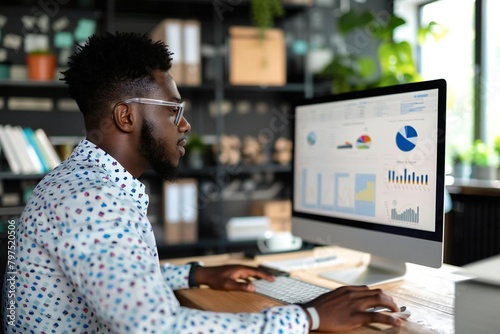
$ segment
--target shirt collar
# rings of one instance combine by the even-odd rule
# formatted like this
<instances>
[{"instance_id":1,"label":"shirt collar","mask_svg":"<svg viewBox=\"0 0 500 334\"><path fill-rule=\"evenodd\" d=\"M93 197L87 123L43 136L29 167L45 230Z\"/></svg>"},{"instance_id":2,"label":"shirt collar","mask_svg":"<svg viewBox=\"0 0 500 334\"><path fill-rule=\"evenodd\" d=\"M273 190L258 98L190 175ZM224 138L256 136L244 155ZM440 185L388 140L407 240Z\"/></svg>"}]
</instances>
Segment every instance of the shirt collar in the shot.
<instances>
[{"instance_id":1,"label":"shirt collar","mask_svg":"<svg viewBox=\"0 0 500 334\"><path fill-rule=\"evenodd\" d=\"M75 148L69 160L83 160L89 163L97 166L108 174L108 179L125 191L138 203L138 207L146 211L149 203L148 195L146 194L144 184L137 179L131 174L115 159L109 154L95 144L83 138Z\"/></svg>"}]
</instances>

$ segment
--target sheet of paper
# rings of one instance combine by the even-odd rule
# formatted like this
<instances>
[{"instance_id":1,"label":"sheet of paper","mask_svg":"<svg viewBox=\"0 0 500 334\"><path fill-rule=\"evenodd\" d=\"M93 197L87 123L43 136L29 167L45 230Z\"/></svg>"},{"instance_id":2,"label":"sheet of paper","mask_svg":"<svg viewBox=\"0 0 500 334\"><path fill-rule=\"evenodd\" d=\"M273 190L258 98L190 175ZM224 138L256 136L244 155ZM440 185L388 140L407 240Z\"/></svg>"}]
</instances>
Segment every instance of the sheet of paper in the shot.
<instances>
[{"instance_id":1,"label":"sheet of paper","mask_svg":"<svg viewBox=\"0 0 500 334\"><path fill-rule=\"evenodd\" d=\"M466 273L477 277L477 280L487 283L498 285L500 285L500 255L492 257L469 264L462 267Z\"/></svg>"}]
</instances>

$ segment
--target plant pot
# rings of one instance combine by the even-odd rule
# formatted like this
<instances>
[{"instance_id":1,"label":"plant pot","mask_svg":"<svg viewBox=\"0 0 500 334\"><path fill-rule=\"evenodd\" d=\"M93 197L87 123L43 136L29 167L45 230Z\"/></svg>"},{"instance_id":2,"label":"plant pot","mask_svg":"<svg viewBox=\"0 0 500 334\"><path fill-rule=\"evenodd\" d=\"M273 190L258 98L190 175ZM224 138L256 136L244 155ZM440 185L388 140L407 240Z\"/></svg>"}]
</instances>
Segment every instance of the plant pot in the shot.
<instances>
[{"instance_id":1,"label":"plant pot","mask_svg":"<svg viewBox=\"0 0 500 334\"><path fill-rule=\"evenodd\" d=\"M473 166L472 169L472 173L471 177L475 179L482 180L495 180L497 177L497 169L496 167L486 166Z\"/></svg>"},{"instance_id":2,"label":"plant pot","mask_svg":"<svg viewBox=\"0 0 500 334\"><path fill-rule=\"evenodd\" d=\"M458 179L462 179L466 180L470 178L471 176L471 165L468 164L458 163L453 166L453 176Z\"/></svg>"},{"instance_id":3,"label":"plant pot","mask_svg":"<svg viewBox=\"0 0 500 334\"><path fill-rule=\"evenodd\" d=\"M28 76L29 80L39 80L46 81L53 80L55 75L56 63L56 56L51 54L32 54L27 56Z\"/></svg>"}]
</instances>

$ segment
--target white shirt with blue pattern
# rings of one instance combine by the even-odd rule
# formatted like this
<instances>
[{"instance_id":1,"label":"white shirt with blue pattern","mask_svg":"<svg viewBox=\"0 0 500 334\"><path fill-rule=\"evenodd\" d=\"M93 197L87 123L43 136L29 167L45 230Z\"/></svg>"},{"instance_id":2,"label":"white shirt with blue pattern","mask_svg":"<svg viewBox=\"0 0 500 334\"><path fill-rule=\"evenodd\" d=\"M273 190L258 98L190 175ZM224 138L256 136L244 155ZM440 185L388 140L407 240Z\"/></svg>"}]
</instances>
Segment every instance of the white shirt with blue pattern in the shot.
<instances>
[{"instance_id":1,"label":"white shirt with blue pattern","mask_svg":"<svg viewBox=\"0 0 500 334\"><path fill-rule=\"evenodd\" d=\"M91 142L82 140L69 158L45 177L34 190L18 223L16 249L17 272L15 297L16 307L14 321L7 317L5 310L8 295L4 289L4 333L235 333L308 333L308 318L302 308L294 305L269 308L259 313L244 313L236 314L201 311L180 306L172 290L187 288L189 266L160 265L152 227L146 216L148 200L144 185L123 168L115 159Z\"/></svg>"}]
</instances>

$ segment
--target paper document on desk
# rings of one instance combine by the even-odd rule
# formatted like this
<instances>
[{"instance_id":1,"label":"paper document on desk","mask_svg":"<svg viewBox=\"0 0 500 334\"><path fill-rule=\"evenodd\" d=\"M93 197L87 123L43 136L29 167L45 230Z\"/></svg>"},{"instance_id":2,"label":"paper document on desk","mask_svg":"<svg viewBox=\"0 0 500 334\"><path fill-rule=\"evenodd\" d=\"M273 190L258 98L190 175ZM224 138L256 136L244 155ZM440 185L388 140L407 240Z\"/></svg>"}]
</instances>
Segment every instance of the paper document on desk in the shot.
<instances>
[{"instance_id":1,"label":"paper document on desk","mask_svg":"<svg viewBox=\"0 0 500 334\"><path fill-rule=\"evenodd\" d=\"M269 261L263 262L262 265L270 268L288 272L296 270L302 270L319 268L323 268L333 266L340 264L344 262L344 260L337 256L333 255L331 256L321 257L309 256L290 259L283 260Z\"/></svg>"},{"instance_id":2,"label":"paper document on desk","mask_svg":"<svg viewBox=\"0 0 500 334\"><path fill-rule=\"evenodd\" d=\"M468 265L462 266L466 274L474 276L476 280L482 282L496 285L500 285L500 255L497 255Z\"/></svg>"}]
</instances>

